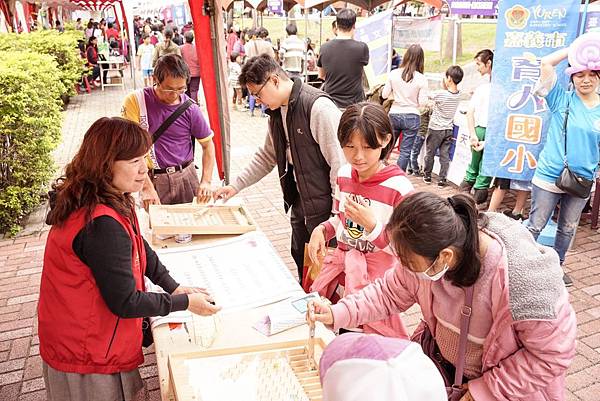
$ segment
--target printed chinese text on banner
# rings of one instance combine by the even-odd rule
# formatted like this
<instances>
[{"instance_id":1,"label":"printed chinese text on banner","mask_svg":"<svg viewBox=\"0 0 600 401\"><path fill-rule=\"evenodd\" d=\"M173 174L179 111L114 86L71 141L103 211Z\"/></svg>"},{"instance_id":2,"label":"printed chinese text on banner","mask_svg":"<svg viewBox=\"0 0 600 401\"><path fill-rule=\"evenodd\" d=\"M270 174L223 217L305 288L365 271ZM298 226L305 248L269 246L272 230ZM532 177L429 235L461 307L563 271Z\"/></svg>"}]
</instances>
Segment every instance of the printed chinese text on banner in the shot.
<instances>
[{"instance_id":1,"label":"printed chinese text on banner","mask_svg":"<svg viewBox=\"0 0 600 401\"><path fill-rule=\"evenodd\" d=\"M369 63L364 69L370 88L378 84L385 83L390 70L391 50L392 9L384 12L376 14L356 24L355 39L363 42L367 44L369 49Z\"/></svg>"},{"instance_id":2,"label":"printed chinese text on banner","mask_svg":"<svg viewBox=\"0 0 600 401\"><path fill-rule=\"evenodd\" d=\"M489 120L486 135L483 159L483 174L487 176L526 180L531 180L537 164L537 158L544 144L549 114L545 100L533 94L534 88L540 74L541 57L567 46L576 38L579 14L579 1L567 0L555 0L550 6L535 0L503 0L500 4L492 78L491 96L489 106ZM557 70L558 76L565 83L563 71L567 64L563 63Z\"/></svg>"},{"instance_id":3,"label":"printed chinese text on banner","mask_svg":"<svg viewBox=\"0 0 600 401\"><path fill-rule=\"evenodd\" d=\"M437 16L429 18L418 18L395 16L393 18L393 47L398 48L407 48L413 44L419 44L426 51L434 51L439 52L441 47L442 21L441 17Z\"/></svg>"},{"instance_id":4,"label":"printed chinese text on banner","mask_svg":"<svg viewBox=\"0 0 600 401\"><path fill-rule=\"evenodd\" d=\"M491 16L496 15L497 11L498 0L447 0L451 11L451 14L456 15L480 15Z\"/></svg>"}]
</instances>

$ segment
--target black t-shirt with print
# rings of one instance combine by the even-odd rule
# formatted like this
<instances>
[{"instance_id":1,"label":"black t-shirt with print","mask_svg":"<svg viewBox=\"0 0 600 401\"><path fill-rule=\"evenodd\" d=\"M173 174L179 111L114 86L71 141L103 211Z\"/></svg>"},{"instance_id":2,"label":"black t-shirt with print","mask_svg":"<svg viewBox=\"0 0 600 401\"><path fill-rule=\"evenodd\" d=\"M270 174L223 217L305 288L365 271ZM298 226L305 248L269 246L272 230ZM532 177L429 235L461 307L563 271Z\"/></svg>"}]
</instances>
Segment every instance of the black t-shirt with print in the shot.
<instances>
[{"instance_id":1,"label":"black t-shirt with print","mask_svg":"<svg viewBox=\"0 0 600 401\"><path fill-rule=\"evenodd\" d=\"M352 104L363 101L365 97L362 82L363 67L367 65L369 61L369 49L365 43L351 39L334 39L325 43L321 48L321 53L318 60L317 66L325 69L325 81L322 89L330 95L338 107L345 108Z\"/></svg>"}]
</instances>

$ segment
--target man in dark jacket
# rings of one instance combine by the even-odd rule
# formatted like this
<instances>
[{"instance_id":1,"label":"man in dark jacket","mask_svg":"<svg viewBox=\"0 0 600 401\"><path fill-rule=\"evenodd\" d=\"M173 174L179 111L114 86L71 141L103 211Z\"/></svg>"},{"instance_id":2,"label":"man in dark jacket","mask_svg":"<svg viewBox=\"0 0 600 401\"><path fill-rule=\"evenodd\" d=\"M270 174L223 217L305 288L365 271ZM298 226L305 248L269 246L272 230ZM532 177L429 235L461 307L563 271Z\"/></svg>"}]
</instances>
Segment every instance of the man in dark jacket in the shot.
<instances>
[{"instance_id":1,"label":"man in dark jacket","mask_svg":"<svg viewBox=\"0 0 600 401\"><path fill-rule=\"evenodd\" d=\"M277 166L283 193L285 211L291 210L291 223L292 229L291 252L298 269L299 279L302 280L304 247L315 227L329 218L332 210L332 195L338 170L344 158L337 137L337 131L341 113L327 94L303 83L298 79L291 80L272 57L265 54L251 59L243 66L239 81L260 103L267 106L269 118L268 130L264 145L255 153L250 163L230 185L216 191L214 197L226 200L262 179Z\"/></svg>"}]
</instances>

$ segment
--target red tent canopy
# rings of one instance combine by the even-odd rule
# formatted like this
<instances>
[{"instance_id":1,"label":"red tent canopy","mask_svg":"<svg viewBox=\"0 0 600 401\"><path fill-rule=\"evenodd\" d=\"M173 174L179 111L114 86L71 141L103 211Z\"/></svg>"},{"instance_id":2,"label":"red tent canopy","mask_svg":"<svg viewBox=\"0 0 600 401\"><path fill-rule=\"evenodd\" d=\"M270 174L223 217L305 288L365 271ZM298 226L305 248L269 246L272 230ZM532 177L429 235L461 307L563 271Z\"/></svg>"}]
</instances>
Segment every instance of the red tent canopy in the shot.
<instances>
[{"instance_id":1,"label":"red tent canopy","mask_svg":"<svg viewBox=\"0 0 600 401\"><path fill-rule=\"evenodd\" d=\"M225 69L225 47L223 35L221 7L216 5L214 0L189 0L190 9L192 14L198 59L200 63L202 80L210 126L214 134L213 140L216 150L216 161L220 178L228 182L229 178L229 114L227 102L227 91L224 73ZM112 6L119 6L123 17L123 24L129 38L134 37L130 34L126 14L122 0L54 0L58 3L72 3L84 9L99 11Z\"/></svg>"}]
</instances>

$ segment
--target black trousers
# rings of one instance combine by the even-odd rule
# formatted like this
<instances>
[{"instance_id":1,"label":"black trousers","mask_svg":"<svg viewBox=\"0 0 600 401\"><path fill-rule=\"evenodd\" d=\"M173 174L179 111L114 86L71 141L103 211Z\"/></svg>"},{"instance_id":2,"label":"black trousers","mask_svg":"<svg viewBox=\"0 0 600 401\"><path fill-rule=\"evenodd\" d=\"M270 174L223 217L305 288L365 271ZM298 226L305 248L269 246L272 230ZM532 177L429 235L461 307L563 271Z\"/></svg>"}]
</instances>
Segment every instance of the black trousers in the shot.
<instances>
[{"instance_id":1,"label":"black trousers","mask_svg":"<svg viewBox=\"0 0 600 401\"><path fill-rule=\"evenodd\" d=\"M292 230L291 241L291 254L297 266L298 271L299 281L302 282L303 275L304 253L305 244L309 242L311 234L315 227L329 219L332 211L327 211L310 218L305 218L301 202L299 196L298 199L291 208L291 226Z\"/></svg>"}]
</instances>

